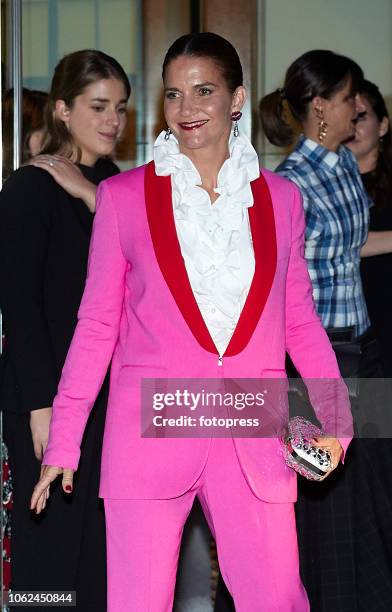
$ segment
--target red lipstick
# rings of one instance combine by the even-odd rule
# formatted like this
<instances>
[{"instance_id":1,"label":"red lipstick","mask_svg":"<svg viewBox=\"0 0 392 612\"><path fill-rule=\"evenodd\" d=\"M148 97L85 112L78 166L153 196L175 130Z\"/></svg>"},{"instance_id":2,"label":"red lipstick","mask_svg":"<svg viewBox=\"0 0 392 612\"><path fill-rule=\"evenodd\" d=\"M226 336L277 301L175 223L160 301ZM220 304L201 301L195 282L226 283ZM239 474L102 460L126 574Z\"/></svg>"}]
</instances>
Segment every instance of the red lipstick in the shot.
<instances>
[{"instance_id":1,"label":"red lipstick","mask_svg":"<svg viewBox=\"0 0 392 612\"><path fill-rule=\"evenodd\" d=\"M200 120L202 121L197 121L180 123L179 126L184 130L188 131L200 128L208 122L208 120Z\"/></svg>"}]
</instances>

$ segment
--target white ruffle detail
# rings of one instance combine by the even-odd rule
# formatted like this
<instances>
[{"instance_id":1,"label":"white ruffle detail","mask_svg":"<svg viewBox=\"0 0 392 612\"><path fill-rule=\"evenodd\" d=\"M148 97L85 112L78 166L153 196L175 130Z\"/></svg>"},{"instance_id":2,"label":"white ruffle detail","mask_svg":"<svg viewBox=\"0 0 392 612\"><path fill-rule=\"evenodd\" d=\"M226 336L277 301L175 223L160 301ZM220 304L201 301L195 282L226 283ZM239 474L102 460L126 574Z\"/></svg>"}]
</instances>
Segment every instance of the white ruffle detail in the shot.
<instances>
[{"instance_id":1,"label":"white ruffle detail","mask_svg":"<svg viewBox=\"0 0 392 612\"><path fill-rule=\"evenodd\" d=\"M220 196L212 205L209 195L201 186L201 177L191 160L180 152L177 140L171 135L169 140L165 140L163 131L154 144L154 157L156 173L162 176L171 176L172 184L174 217L181 250L192 289L202 315L220 355L224 353L234 331L250 288L255 265L249 225L248 208L254 204L250 182L258 177L260 172L257 153L245 136L231 137L229 144L230 158L226 160L219 171L216 192Z\"/></svg>"}]
</instances>

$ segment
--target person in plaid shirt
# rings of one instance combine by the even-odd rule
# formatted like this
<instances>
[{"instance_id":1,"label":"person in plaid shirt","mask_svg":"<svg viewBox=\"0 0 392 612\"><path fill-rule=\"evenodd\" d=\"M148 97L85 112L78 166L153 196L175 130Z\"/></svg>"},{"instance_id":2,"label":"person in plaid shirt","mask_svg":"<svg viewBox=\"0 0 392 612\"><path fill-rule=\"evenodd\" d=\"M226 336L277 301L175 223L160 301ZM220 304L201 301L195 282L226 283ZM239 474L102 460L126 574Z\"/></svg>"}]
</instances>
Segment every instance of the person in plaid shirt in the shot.
<instances>
[{"instance_id":1,"label":"person in plaid shirt","mask_svg":"<svg viewBox=\"0 0 392 612\"><path fill-rule=\"evenodd\" d=\"M294 150L277 168L277 172L296 183L302 193L306 219L305 256L313 286L315 306L334 347L342 374L347 377L382 377L377 346L371 329L360 277L360 255L368 234L370 200L363 186L354 154L342 144L353 136L360 103L357 94L363 82L363 70L352 60L327 50L314 50L306 53L293 62L286 72L284 87L264 97L260 104L261 120L267 137L274 145L287 146L294 141L294 131L287 121L289 113L300 124L302 132ZM297 515L303 577L308 593L312 610L342 612L392 610L392 574L385 548L390 540L377 516L383 507L377 505L382 488L383 460L377 452L376 440L356 439L351 445L343 468L336 472L333 478L320 486L301 479ZM366 543L367 555L362 554Z\"/></svg>"},{"instance_id":2,"label":"person in plaid shirt","mask_svg":"<svg viewBox=\"0 0 392 612\"><path fill-rule=\"evenodd\" d=\"M313 286L313 295L318 313L325 328L354 327L355 336L361 335L368 329L370 324L360 277L360 251L367 238L370 201L363 187L355 158L346 146L341 146L337 152L331 150L302 135L294 152L277 168L277 172L296 183L302 192L306 221L306 233L305 256Z\"/></svg>"}]
</instances>

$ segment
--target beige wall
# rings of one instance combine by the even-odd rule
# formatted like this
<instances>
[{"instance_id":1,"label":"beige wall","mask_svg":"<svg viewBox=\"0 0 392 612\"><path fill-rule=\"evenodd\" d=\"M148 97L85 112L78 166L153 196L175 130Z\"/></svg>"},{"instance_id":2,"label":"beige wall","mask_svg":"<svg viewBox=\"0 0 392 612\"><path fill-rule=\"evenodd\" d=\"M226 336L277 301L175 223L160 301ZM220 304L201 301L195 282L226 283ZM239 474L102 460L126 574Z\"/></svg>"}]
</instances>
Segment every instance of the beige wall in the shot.
<instances>
[{"instance_id":1,"label":"beige wall","mask_svg":"<svg viewBox=\"0 0 392 612\"><path fill-rule=\"evenodd\" d=\"M24 74L30 77L38 77L49 72L48 41L49 15L47 2L33 3L23 3L22 8L22 23L23 41L22 50L23 68Z\"/></svg>"},{"instance_id":2,"label":"beige wall","mask_svg":"<svg viewBox=\"0 0 392 612\"><path fill-rule=\"evenodd\" d=\"M98 36L100 49L115 57L122 65L127 73L132 73L136 72L136 45L135 47L137 21L136 12L136 3L132 0L99 0L99 17L96 21L95 10L95 3L91 0L60 0L57 4L58 8L58 57L50 58L56 62L64 55L78 49L94 47ZM37 77L47 74L49 69L49 26L50 0L25 0L22 5L23 31L23 73L25 77Z\"/></svg>"},{"instance_id":3,"label":"beige wall","mask_svg":"<svg viewBox=\"0 0 392 612\"><path fill-rule=\"evenodd\" d=\"M265 16L262 26L262 50L264 67L261 82L261 89L268 93L283 83L285 70L293 60L306 51L317 48L326 48L350 56L361 65L367 78L375 82L389 101L392 101L392 0L265 0L260 3L260 19L263 12ZM265 143L264 154L264 163L272 167L276 164L280 151Z\"/></svg>"}]
</instances>

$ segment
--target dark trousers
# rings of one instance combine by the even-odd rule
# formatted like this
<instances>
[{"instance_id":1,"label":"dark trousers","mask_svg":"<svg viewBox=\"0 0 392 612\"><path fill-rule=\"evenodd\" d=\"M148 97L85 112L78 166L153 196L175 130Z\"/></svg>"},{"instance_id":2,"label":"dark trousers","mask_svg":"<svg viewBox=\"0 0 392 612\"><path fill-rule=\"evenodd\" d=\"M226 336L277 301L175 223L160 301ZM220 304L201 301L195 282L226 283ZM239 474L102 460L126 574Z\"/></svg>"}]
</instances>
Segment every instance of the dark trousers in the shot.
<instances>
[{"instance_id":1,"label":"dark trousers","mask_svg":"<svg viewBox=\"0 0 392 612\"><path fill-rule=\"evenodd\" d=\"M8 448L13 487L13 505L11 519L11 589L16 590L76 590L77 607L72 609L81 612L106 612L106 557L104 512L102 500L98 499L98 494L101 452L106 406L106 391L102 391L90 417L83 442L80 466L74 478L74 491L70 497L62 492L60 478L51 485L51 493L47 507L41 515L36 516L29 509L31 495L40 473L40 462L35 459L29 422L29 414L3 413L4 440ZM12 607L12 610L34 610L29 607ZM35 611L42 609L34 606Z\"/></svg>"},{"instance_id":2,"label":"dark trousers","mask_svg":"<svg viewBox=\"0 0 392 612\"><path fill-rule=\"evenodd\" d=\"M388 439L355 438L349 447L345 461L321 486L314 486L308 481L299 478L297 513L297 524L302 575L311 605L311 610L318 612L386 612L392 610L392 479L390 469L392 462L392 441ZM350 373L350 360L345 352L341 365L342 356L337 352L338 361L344 376L358 376L362 379L381 378L383 374L378 357L378 346L370 330L356 344L360 347L359 361L353 355L352 368ZM358 400L353 399L353 411L357 409ZM362 399L361 387L366 388L359 383L359 394ZM369 406L364 406L365 411L369 411Z\"/></svg>"},{"instance_id":3,"label":"dark trousers","mask_svg":"<svg viewBox=\"0 0 392 612\"><path fill-rule=\"evenodd\" d=\"M349 447L344 465L340 465L324 483L312 483L302 478L298 479L297 527L300 553L301 575L309 597L312 612L386 612L392 610L392 477L390 467L392 463L392 439L354 439ZM340 352L336 350L337 357L345 376L351 375L363 378L381 377L377 346L369 331L351 347L340 344ZM220 576L216 597L215 612L234 612L234 607L232 599Z\"/></svg>"}]
</instances>

